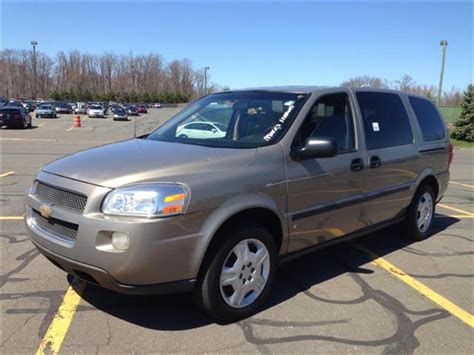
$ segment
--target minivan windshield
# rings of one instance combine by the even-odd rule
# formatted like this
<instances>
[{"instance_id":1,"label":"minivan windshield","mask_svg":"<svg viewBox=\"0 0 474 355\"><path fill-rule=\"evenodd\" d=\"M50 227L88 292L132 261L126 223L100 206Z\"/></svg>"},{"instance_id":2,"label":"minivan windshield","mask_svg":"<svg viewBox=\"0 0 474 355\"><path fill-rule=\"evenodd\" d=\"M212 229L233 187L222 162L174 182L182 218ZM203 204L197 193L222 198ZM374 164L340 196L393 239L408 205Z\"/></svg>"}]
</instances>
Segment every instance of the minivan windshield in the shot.
<instances>
[{"instance_id":1,"label":"minivan windshield","mask_svg":"<svg viewBox=\"0 0 474 355\"><path fill-rule=\"evenodd\" d=\"M184 110L176 115L149 135L147 139L209 146L214 147L241 148L253 148L273 144L281 138L293 121L308 95L292 93L252 91L244 91L240 92L226 92L209 95L193 103Z\"/></svg>"}]
</instances>

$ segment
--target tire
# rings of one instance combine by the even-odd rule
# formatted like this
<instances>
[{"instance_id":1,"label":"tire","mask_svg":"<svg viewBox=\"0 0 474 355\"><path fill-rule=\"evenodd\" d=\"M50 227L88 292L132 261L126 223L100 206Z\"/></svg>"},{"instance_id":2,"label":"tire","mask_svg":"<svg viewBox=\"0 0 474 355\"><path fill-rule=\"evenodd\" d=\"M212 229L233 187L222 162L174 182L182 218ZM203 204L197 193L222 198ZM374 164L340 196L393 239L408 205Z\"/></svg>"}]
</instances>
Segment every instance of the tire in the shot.
<instances>
[{"instance_id":1,"label":"tire","mask_svg":"<svg viewBox=\"0 0 474 355\"><path fill-rule=\"evenodd\" d=\"M252 225L239 228L235 224L233 228L227 228L215 237L220 241L213 245L209 251L208 256L204 262L195 291L195 298L197 305L218 322L225 323L233 322L250 316L260 310L268 298L275 278L278 261L277 247L274 239L266 229L259 225ZM221 283L221 274L225 267L228 271L227 282Z\"/></svg>"},{"instance_id":2,"label":"tire","mask_svg":"<svg viewBox=\"0 0 474 355\"><path fill-rule=\"evenodd\" d=\"M188 136L184 134L180 134L182 135L179 135L178 139L179 138L185 139L189 137Z\"/></svg>"},{"instance_id":3,"label":"tire","mask_svg":"<svg viewBox=\"0 0 474 355\"><path fill-rule=\"evenodd\" d=\"M29 124L28 122L27 128L32 128L32 121L30 118Z\"/></svg>"},{"instance_id":4,"label":"tire","mask_svg":"<svg viewBox=\"0 0 474 355\"><path fill-rule=\"evenodd\" d=\"M34 116L38 119L40 117L37 115Z\"/></svg>"},{"instance_id":5,"label":"tire","mask_svg":"<svg viewBox=\"0 0 474 355\"><path fill-rule=\"evenodd\" d=\"M426 239L429 235L434 221L435 209L435 201L436 197L433 188L429 185L423 185L418 188L411 203L407 211L407 235L410 239L419 241Z\"/></svg>"}]
</instances>

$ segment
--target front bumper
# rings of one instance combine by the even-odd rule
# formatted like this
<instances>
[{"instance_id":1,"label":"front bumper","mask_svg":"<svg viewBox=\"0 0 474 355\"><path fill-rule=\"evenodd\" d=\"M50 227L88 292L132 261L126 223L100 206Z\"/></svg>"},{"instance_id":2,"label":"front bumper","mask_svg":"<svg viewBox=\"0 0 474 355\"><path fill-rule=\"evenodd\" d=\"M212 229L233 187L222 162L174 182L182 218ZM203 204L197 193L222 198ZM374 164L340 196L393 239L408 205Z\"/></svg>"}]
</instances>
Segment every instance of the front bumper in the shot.
<instances>
[{"instance_id":1,"label":"front bumper","mask_svg":"<svg viewBox=\"0 0 474 355\"><path fill-rule=\"evenodd\" d=\"M37 116L40 117L49 118L53 118L55 115L55 113L49 112L45 112L43 113L37 113Z\"/></svg>"},{"instance_id":2,"label":"front bumper","mask_svg":"<svg viewBox=\"0 0 474 355\"><path fill-rule=\"evenodd\" d=\"M89 197L82 213L77 212L52 204L52 218L78 226L76 239L63 238L52 230L46 230L36 222L33 210L40 211L45 204L37 195L28 193L26 197L27 212L25 221L29 237L42 253L62 268L69 272L87 280L88 275L92 277L89 281L94 282L104 287L123 292L141 293L136 288L144 288L143 292L147 293L160 288L156 284L165 284L178 281L185 284L192 284L192 280L196 279L202 257L200 254L202 239L200 232L201 217L197 214L154 219L108 216L99 212L102 201L110 189L93 185L43 172L39 172L37 179L52 186L71 191L79 192ZM115 249L111 243L112 232L126 233L129 238L129 248L123 251Z\"/></svg>"},{"instance_id":3,"label":"front bumper","mask_svg":"<svg viewBox=\"0 0 474 355\"><path fill-rule=\"evenodd\" d=\"M194 289L195 279L147 285L129 285L120 283L116 280L106 271L102 269L76 261L61 256L46 249L37 243L32 242L44 256L56 266L70 274L75 276L85 281L120 293L136 295L179 293L190 292Z\"/></svg>"}]
</instances>

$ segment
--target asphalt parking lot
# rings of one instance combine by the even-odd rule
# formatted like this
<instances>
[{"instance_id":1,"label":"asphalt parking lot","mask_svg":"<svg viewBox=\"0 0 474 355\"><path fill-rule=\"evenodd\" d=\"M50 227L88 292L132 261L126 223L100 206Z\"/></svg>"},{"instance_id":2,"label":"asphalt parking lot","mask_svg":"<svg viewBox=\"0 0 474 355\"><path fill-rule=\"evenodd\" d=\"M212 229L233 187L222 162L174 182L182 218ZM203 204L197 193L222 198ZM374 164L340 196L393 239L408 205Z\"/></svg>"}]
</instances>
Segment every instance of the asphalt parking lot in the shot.
<instances>
[{"instance_id":1,"label":"asphalt parking lot","mask_svg":"<svg viewBox=\"0 0 474 355\"><path fill-rule=\"evenodd\" d=\"M380 231L361 239L311 254L283 265L279 272L276 290L266 309L251 318L229 325L218 325L194 308L190 295L142 296L125 296L71 279L38 253L26 236L23 221L22 197L38 169L44 164L67 154L90 147L132 137L136 121L137 135L148 132L168 118L176 109L164 108L125 122L83 118L81 128L72 128L72 115L63 115L58 119L33 119L33 128L25 130L1 129L1 250L0 301L1 307L0 352L5 354L44 351L60 351L64 353L222 352L357 353L473 353L474 301L474 214L473 149L456 150L449 189L437 210L433 236L421 242L413 243L403 238L402 230L397 226Z\"/></svg>"}]
</instances>

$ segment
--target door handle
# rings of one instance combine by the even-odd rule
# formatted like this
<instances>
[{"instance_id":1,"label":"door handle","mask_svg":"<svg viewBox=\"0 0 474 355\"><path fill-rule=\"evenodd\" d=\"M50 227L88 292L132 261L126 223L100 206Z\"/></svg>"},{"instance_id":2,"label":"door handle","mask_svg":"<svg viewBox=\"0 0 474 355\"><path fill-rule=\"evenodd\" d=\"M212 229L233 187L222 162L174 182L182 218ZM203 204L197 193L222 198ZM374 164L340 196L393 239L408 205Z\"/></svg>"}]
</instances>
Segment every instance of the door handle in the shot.
<instances>
[{"instance_id":1,"label":"door handle","mask_svg":"<svg viewBox=\"0 0 474 355\"><path fill-rule=\"evenodd\" d=\"M363 169L364 167L363 160L360 158L356 158L351 161L350 168L351 171L359 171Z\"/></svg>"},{"instance_id":2,"label":"door handle","mask_svg":"<svg viewBox=\"0 0 474 355\"><path fill-rule=\"evenodd\" d=\"M376 156L371 156L369 159L369 164L370 168L375 168L379 167L382 163L380 157Z\"/></svg>"}]
</instances>

